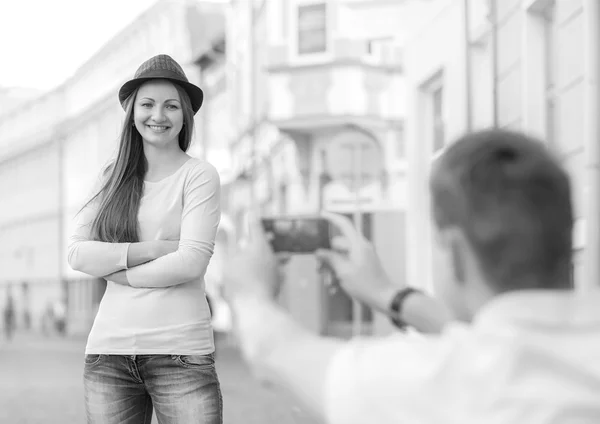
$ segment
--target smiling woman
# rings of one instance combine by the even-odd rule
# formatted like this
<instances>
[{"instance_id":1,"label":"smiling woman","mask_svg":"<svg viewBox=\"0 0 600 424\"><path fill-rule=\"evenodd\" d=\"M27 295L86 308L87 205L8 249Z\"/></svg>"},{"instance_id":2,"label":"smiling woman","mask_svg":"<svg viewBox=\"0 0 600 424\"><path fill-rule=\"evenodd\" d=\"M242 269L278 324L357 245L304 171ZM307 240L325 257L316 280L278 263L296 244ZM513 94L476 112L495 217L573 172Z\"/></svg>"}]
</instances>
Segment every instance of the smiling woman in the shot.
<instances>
[{"instance_id":1,"label":"smiling woman","mask_svg":"<svg viewBox=\"0 0 600 424\"><path fill-rule=\"evenodd\" d=\"M108 280L107 288L88 339L84 372L86 408L89 423L150 423L154 407L161 423L201 422L208 424L222 423L222 401L219 382L214 365L214 344L210 313L205 293L204 275L213 253L216 234L220 219L220 179L213 165L186 155L191 142L194 115L202 105L202 89L189 83L180 65L167 55L159 55L142 64L133 79L124 84L118 95L126 114L116 161L108 165L101 178L99 190L78 214L78 225L69 247L69 262L72 268Z\"/></svg>"}]
</instances>

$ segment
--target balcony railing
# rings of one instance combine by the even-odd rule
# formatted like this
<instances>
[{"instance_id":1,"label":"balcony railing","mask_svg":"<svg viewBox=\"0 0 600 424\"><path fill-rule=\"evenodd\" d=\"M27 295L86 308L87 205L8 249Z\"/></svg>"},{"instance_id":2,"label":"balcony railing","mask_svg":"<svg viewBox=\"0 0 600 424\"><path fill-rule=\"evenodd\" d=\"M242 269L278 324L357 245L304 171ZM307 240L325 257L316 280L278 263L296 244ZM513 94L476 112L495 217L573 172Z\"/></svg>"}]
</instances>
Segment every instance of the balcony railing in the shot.
<instances>
[{"instance_id":1,"label":"balcony railing","mask_svg":"<svg viewBox=\"0 0 600 424\"><path fill-rule=\"evenodd\" d=\"M283 129L300 130L317 126L337 126L351 123L364 124L359 120L376 121L399 121L404 115L404 89L401 51L390 43L370 43L366 40L354 40L340 39L334 44L331 57L325 59L321 58L311 62L306 57L299 61L289 54L289 47L277 46L270 48L269 55L269 119Z\"/></svg>"}]
</instances>

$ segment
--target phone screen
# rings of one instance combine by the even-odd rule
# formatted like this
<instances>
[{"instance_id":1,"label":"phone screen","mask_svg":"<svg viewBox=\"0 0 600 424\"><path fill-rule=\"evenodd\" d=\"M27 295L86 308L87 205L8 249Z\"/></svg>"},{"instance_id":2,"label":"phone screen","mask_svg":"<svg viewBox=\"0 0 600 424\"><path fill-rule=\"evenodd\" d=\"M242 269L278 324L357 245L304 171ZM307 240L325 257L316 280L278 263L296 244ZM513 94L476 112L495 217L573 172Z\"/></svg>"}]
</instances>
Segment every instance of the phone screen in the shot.
<instances>
[{"instance_id":1,"label":"phone screen","mask_svg":"<svg viewBox=\"0 0 600 424\"><path fill-rule=\"evenodd\" d=\"M262 218L262 225L271 243L274 252L301 253L311 253L320 248L330 248L330 226L329 222L322 218L314 217L278 217L274 218Z\"/></svg>"}]
</instances>

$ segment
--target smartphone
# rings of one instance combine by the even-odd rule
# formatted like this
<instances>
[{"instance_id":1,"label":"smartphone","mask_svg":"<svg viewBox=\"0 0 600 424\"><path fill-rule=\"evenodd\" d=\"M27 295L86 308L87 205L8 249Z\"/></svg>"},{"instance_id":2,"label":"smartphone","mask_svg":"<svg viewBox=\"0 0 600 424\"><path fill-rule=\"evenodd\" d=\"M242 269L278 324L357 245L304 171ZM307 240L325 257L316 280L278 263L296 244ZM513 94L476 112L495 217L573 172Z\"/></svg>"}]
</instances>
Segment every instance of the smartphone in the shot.
<instances>
[{"instance_id":1,"label":"smartphone","mask_svg":"<svg viewBox=\"0 0 600 424\"><path fill-rule=\"evenodd\" d=\"M278 217L262 218L262 224L266 234L269 239L274 252L299 253L312 253L318 249L323 248L330 249L330 225L328 221L322 218L313 216L287 216L283 217Z\"/></svg>"}]
</instances>

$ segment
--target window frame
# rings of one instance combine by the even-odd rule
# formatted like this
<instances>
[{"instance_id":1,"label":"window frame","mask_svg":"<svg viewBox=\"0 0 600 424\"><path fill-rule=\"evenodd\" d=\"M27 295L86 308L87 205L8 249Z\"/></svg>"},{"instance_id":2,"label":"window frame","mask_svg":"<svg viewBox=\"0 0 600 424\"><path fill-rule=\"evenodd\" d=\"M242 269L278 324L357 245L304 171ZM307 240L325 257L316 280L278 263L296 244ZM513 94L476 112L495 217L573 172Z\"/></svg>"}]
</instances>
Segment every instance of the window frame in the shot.
<instances>
[{"instance_id":1,"label":"window frame","mask_svg":"<svg viewBox=\"0 0 600 424\"><path fill-rule=\"evenodd\" d=\"M293 63L302 65L303 64L322 63L331 60L333 56L333 41L332 36L334 5L327 0L295 0L294 3L287 8L288 19L291 24L288 29L289 33L288 54L289 60ZM300 8L314 6L316 5L324 5L325 9L325 49L323 52L306 53L299 53L300 36Z\"/></svg>"},{"instance_id":2,"label":"window frame","mask_svg":"<svg viewBox=\"0 0 600 424\"><path fill-rule=\"evenodd\" d=\"M425 135L423 148L428 159L426 163L428 170L427 175L431 172L432 166L435 161L443 152L447 146L447 137L446 124L445 89L446 89L444 68L442 67L432 74L420 87L420 94L422 101L422 111L425 119L421 124ZM428 268L425 289L431 293L434 293L434 280L436 276L435 265L437 244L431 206L431 199L428 195L427 208L428 221L426 225L429 248L427 253L428 257L427 262ZM436 118L436 112L434 102L434 94L440 91L442 93L441 97L440 116ZM441 125L443 138L441 145L437 146L434 139L439 125Z\"/></svg>"},{"instance_id":3,"label":"window frame","mask_svg":"<svg viewBox=\"0 0 600 424\"><path fill-rule=\"evenodd\" d=\"M316 3L299 4L296 9L296 19L297 23L296 28L297 39L295 44L296 54L300 56L303 56L326 53L328 49L328 39L327 35L329 28L327 20L328 10L327 3L323 1ZM319 20L320 25L322 20L322 28L321 26L313 28L301 28L301 24L303 8L305 12L311 13L310 9L316 9L311 12L314 13L323 13L323 16ZM319 43L318 50L303 50L302 41L302 35L310 34L314 36L318 31Z\"/></svg>"}]
</instances>

